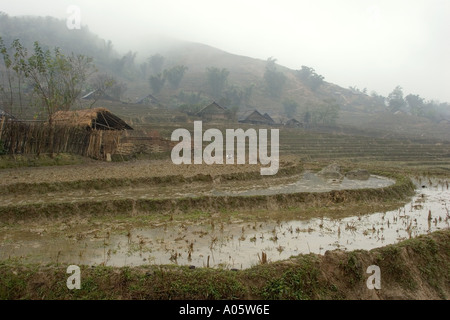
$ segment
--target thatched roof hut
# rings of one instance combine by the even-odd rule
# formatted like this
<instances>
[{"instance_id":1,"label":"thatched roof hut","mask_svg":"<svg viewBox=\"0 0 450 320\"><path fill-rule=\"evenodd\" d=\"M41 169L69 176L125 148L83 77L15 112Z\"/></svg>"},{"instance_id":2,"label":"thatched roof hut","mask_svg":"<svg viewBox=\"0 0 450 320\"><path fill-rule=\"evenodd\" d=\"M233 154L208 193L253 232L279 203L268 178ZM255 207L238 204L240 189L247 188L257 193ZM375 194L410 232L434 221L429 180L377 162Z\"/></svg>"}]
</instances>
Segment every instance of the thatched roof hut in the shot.
<instances>
[{"instance_id":1,"label":"thatched roof hut","mask_svg":"<svg viewBox=\"0 0 450 320\"><path fill-rule=\"evenodd\" d=\"M272 117L269 117L271 116L267 113L266 112L263 116L268 120L268 124L275 124L275 122Z\"/></svg>"},{"instance_id":2,"label":"thatched roof hut","mask_svg":"<svg viewBox=\"0 0 450 320\"><path fill-rule=\"evenodd\" d=\"M285 125L291 127L302 127L303 125L302 123L294 118L292 118L287 121Z\"/></svg>"},{"instance_id":3,"label":"thatched roof hut","mask_svg":"<svg viewBox=\"0 0 450 320\"><path fill-rule=\"evenodd\" d=\"M196 113L196 115L200 117L204 120L225 120L229 119L230 113L227 109L221 106L215 102L213 102Z\"/></svg>"},{"instance_id":4,"label":"thatched roof hut","mask_svg":"<svg viewBox=\"0 0 450 320\"><path fill-rule=\"evenodd\" d=\"M155 97L151 94L148 94L147 96L141 98L136 102L134 103L138 104L147 105L151 104L160 105L160 101Z\"/></svg>"},{"instance_id":5,"label":"thatched roof hut","mask_svg":"<svg viewBox=\"0 0 450 320\"><path fill-rule=\"evenodd\" d=\"M59 111L53 114L53 122L58 125L62 125L84 127L89 129L108 130L134 130L127 123L115 115L111 113L108 109L104 108L95 108L93 109L89 109L70 111Z\"/></svg>"}]
</instances>

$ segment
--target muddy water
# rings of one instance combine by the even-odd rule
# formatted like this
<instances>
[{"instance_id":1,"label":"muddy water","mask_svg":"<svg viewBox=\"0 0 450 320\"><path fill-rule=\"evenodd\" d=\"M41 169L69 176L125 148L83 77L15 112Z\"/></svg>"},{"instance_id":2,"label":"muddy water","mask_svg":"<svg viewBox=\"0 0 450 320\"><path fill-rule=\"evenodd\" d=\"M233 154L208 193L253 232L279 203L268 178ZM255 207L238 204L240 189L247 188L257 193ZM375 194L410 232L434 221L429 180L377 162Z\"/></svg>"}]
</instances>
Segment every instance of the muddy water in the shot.
<instances>
[{"instance_id":1,"label":"muddy water","mask_svg":"<svg viewBox=\"0 0 450 320\"><path fill-rule=\"evenodd\" d=\"M17 235L1 232L0 259L16 257L25 261L44 262L57 262L73 264L124 266L133 266L151 264L171 264L233 268L247 268L260 263L264 251L269 262L288 258L293 255L312 252L322 254L327 250L340 249L345 250L370 249L401 241L422 234L449 227L450 193L447 183L428 182L417 181L417 191L411 202L396 210L339 219L314 219L290 221L271 221L251 222L235 221L221 225L213 225L208 221L194 223L162 224L158 226L133 228L128 231L99 236L95 232L90 236L79 238L54 237L38 230L32 230L28 233L21 232Z\"/></svg>"},{"instance_id":2,"label":"muddy water","mask_svg":"<svg viewBox=\"0 0 450 320\"><path fill-rule=\"evenodd\" d=\"M93 201L127 199L140 199L193 197L204 196L220 196L267 195L281 193L310 192L324 192L334 190L366 188L375 188L386 187L394 183L393 180L378 176L372 175L368 180L353 180L345 178L341 180L328 180L309 172L303 174L298 176L268 180L244 181L223 181L211 183L198 182L187 185L183 184L178 184L167 186L155 185L137 186L116 188L97 190L78 190L59 192L51 192L44 194L30 194L22 195L18 194L2 195L0 198L0 206L52 203L86 201Z\"/></svg>"},{"instance_id":3,"label":"muddy water","mask_svg":"<svg viewBox=\"0 0 450 320\"><path fill-rule=\"evenodd\" d=\"M320 176L310 172L306 172L298 179L289 183L259 187L250 188L247 186L240 187L238 186L217 188L209 192L214 195L224 196L229 195L243 196L260 195L286 194L300 192L325 192L335 190L371 188L379 188L386 187L395 183L392 179L388 179L380 176L372 175L367 180L361 180L349 179L345 177L342 179L326 179Z\"/></svg>"}]
</instances>

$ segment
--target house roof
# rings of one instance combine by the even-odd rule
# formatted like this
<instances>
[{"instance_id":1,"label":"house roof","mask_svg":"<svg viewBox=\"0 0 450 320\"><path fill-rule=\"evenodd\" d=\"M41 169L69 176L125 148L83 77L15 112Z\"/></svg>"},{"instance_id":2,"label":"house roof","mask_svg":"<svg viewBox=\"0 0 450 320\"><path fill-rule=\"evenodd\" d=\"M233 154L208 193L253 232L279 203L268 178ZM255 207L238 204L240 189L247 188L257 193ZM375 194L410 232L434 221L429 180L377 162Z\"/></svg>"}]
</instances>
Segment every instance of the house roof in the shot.
<instances>
[{"instance_id":1,"label":"house roof","mask_svg":"<svg viewBox=\"0 0 450 320\"><path fill-rule=\"evenodd\" d=\"M212 114L221 114L228 113L228 110L221 106L215 102L214 102L209 105L205 107L196 113L197 115Z\"/></svg>"},{"instance_id":2,"label":"house roof","mask_svg":"<svg viewBox=\"0 0 450 320\"><path fill-rule=\"evenodd\" d=\"M93 109L88 109L72 111L59 111L53 114L53 120L56 124L74 126L87 127L96 129L109 130L134 130L127 123L115 115L111 113L108 109L104 108L95 108Z\"/></svg>"},{"instance_id":3,"label":"house roof","mask_svg":"<svg viewBox=\"0 0 450 320\"><path fill-rule=\"evenodd\" d=\"M151 94L149 94L137 100L136 104L142 104L148 101L149 102L156 104L158 104L160 103L158 99Z\"/></svg>"},{"instance_id":4,"label":"house roof","mask_svg":"<svg viewBox=\"0 0 450 320\"><path fill-rule=\"evenodd\" d=\"M239 122L254 122L268 124L268 123L272 123L274 122L272 118L267 118L266 116L261 114L259 111L255 110L250 110L252 111L248 111L241 115L240 119L239 117Z\"/></svg>"},{"instance_id":5,"label":"house roof","mask_svg":"<svg viewBox=\"0 0 450 320\"><path fill-rule=\"evenodd\" d=\"M276 122L272 119L274 118L269 117L271 116L267 114L269 113L265 113L263 116L268 120L273 123L274 123Z\"/></svg>"},{"instance_id":6,"label":"house roof","mask_svg":"<svg viewBox=\"0 0 450 320\"><path fill-rule=\"evenodd\" d=\"M88 100L97 98L98 99L108 100L112 101L116 101L118 100L108 95L101 90L97 90L99 89L95 90L94 90L81 97L81 99L83 99Z\"/></svg>"}]
</instances>

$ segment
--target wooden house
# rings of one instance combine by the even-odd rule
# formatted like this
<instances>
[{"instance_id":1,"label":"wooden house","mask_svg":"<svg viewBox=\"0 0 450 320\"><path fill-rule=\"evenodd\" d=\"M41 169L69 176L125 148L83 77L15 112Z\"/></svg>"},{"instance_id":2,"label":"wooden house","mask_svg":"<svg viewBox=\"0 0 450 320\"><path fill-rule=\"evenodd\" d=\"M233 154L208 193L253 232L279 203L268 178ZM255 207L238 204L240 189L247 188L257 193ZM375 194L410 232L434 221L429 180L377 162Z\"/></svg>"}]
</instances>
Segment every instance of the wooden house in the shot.
<instances>
[{"instance_id":1,"label":"wooden house","mask_svg":"<svg viewBox=\"0 0 450 320\"><path fill-rule=\"evenodd\" d=\"M224 121L230 119L230 111L225 108L221 106L215 102L213 102L196 113L196 117L197 116L201 117L203 121Z\"/></svg>"},{"instance_id":2,"label":"wooden house","mask_svg":"<svg viewBox=\"0 0 450 320\"><path fill-rule=\"evenodd\" d=\"M114 98L109 95L105 93L101 90L94 90L81 97L82 100L101 100L114 101L118 101L118 99Z\"/></svg>"},{"instance_id":3,"label":"wooden house","mask_svg":"<svg viewBox=\"0 0 450 320\"><path fill-rule=\"evenodd\" d=\"M302 127L303 125L302 123L297 120L293 118L291 119L289 119L285 124L285 126L292 127Z\"/></svg>"},{"instance_id":4,"label":"wooden house","mask_svg":"<svg viewBox=\"0 0 450 320\"><path fill-rule=\"evenodd\" d=\"M259 111L255 110L251 111L249 111L245 113L239 118L239 122L242 123L258 124L271 125L275 123L275 122L266 112L266 115L261 114Z\"/></svg>"},{"instance_id":5,"label":"wooden house","mask_svg":"<svg viewBox=\"0 0 450 320\"><path fill-rule=\"evenodd\" d=\"M94 108L92 109L87 109L71 111L59 111L53 114L53 122L57 125L83 127L87 129L106 130L134 130L128 124L117 116L113 114L106 108Z\"/></svg>"},{"instance_id":6,"label":"wooden house","mask_svg":"<svg viewBox=\"0 0 450 320\"><path fill-rule=\"evenodd\" d=\"M271 116L267 113L266 112L263 116L268 120L268 124L275 124L275 122L272 117L269 117Z\"/></svg>"},{"instance_id":7,"label":"wooden house","mask_svg":"<svg viewBox=\"0 0 450 320\"><path fill-rule=\"evenodd\" d=\"M136 104L147 105L160 105L160 101L155 97L151 94L146 95L146 96L141 98L136 101Z\"/></svg>"}]
</instances>

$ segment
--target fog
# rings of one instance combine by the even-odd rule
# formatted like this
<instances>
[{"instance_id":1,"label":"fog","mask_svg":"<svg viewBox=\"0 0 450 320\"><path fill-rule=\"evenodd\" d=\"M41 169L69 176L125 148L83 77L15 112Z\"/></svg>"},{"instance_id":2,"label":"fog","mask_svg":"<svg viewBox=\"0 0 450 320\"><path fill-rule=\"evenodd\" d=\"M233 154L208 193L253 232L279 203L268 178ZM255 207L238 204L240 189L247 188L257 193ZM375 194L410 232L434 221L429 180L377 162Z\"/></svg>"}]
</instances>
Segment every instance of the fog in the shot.
<instances>
[{"instance_id":1,"label":"fog","mask_svg":"<svg viewBox=\"0 0 450 320\"><path fill-rule=\"evenodd\" d=\"M240 1L182 0L132 0L124 1L52 0L30 1L19 0L11 1L0 0L0 10L11 16L20 15L52 16L65 19L69 16L67 9L71 4L80 8L82 27L88 26L91 31L112 42L119 52L141 51L155 35L207 44L231 53L263 59L274 56L278 63L293 69L300 69L302 65L312 67L328 81L344 87L355 86L360 89L367 88L368 92L374 91L386 96L399 84L406 93L418 94L427 99L450 101L450 14L450 0L387 1L345 0L290 1L286 0L269 1L253 0Z\"/></svg>"}]
</instances>

